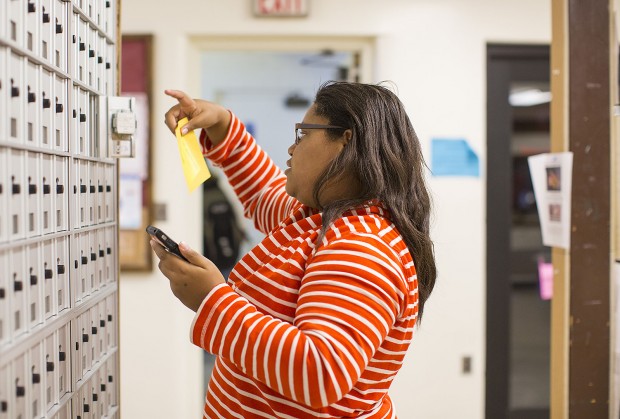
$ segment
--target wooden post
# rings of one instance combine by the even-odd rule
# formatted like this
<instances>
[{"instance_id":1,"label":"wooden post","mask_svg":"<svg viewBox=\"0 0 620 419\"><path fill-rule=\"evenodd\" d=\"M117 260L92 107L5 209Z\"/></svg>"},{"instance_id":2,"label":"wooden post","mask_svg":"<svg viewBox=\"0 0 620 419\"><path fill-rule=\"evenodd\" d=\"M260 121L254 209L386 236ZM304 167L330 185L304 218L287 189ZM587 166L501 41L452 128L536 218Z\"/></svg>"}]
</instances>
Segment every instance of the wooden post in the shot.
<instances>
[{"instance_id":1,"label":"wooden post","mask_svg":"<svg viewBox=\"0 0 620 419\"><path fill-rule=\"evenodd\" d=\"M554 151L563 151L566 137L574 159L571 222L571 248L567 255L554 250L554 266L556 270L556 292L553 303L552 354L552 419L571 419L610 418L610 306L611 228L610 195L611 169L610 32L610 6L608 2L597 0L568 1L553 0L553 13L552 80L557 79L553 85L552 142Z\"/></svg>"}]
</instances>

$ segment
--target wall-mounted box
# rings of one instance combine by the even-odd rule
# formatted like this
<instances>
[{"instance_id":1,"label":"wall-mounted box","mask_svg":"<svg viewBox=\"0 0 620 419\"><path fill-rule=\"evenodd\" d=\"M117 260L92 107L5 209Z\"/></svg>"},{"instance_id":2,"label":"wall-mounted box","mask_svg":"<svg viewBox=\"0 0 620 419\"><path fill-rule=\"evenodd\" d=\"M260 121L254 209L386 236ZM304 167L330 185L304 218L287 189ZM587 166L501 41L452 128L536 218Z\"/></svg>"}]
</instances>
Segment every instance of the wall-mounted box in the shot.
<instances>
[{"instance_id":1,"label":"wall-mounted box","mask_svg":"<svg viewBox=\"0 0 620 419\"><path fill-rule=\"evenodd\" d=\"M90 162L85 160L79 160L79 173L77 178L79 212L77 213L79 217L79 227L85 227L90 225L88 212L89 206L89 192L90 172L89 168Z\"/></svg>"},{"instance_id":2,"label":"wall-mounted box","mask_svg":"<svg viewBox=\"0 0 620 419\"><path fill-rule=\"evenodd\" d=\"M11 411L13 406L11 405L10 388L12 390L10 369L10 365L6 365L0 366L0 419L9 419L14 417Z\"/></svg>"},{"instance_id":3,"label":"wall-mounted box","mask_svg":"<svg viewBox=\"0 0 620 419\"><path fill-rule=\"evenodd\" d=\"M35 418L40 418L44 416L47 411L44 396L44 379L45 377L43 365L43 342L38 342L29 350L27 360L28 374L27 379L29 380L27 394L28 406L30 409L30 417Z\"/></svg>"},{"instance_id":4,"label":"wall-mounted box","mask_svg":"<svg viewBox=\"0 0 620 419\"><path fill-rule=\"evenodd\" d=\"M83 246L88 244L88 232L84 232L82 233L76 233L71 239L72 270L72 282L71 280L73 296L76 305L82 302L90 293L88 273L88 258Z\"/></svg>"},{"instance_id":5,"label":"wall-mounted box","mask_svg":"<svg viewBox=\"0 0 620 419\"><path fill-rule=\"evenodd\" d=\"M14 43L19 48L24 47L25 20L26 8L26 0L12 0L7 2L6 26L3 24L7 33L8 39Z\"/></svg>"},{"instance_id":6,"label":"wall-mounted box","mask_svg":"<svg viewBox=\"0 0 620 419\"><path fill-rule=\"evenodd\" d=\"M116 27L116 2L112 0L101 0L104 4L105 10L105 19L103 27L105 32L113 39L117 38L115 33Z\"/></svg>"},{"instance_id":7,"label":"wall-mounted box","mask_svg":"<svg viewBox=\"0 0 620 419\"><path fill-rule=\"evenodd\" d=\"M78 229L84 226L84 217L83 200L82 195L86 193L86 188L81 171L81 160L73 159L71 162L71 180L72 184L70 189L71 191L71 203L73 218L72 223L74 229Z\"/></svg>"},{"instance_id":8,"label":"wall-mounted box","mask_svg":"<svg viewBox=\"0 0 620 419\"><path fill-rule=\"evenodd\" d=\"M88 186L89 190L88 195L88 221L89 225L97 224L98 220L96 211L97 207L99 193L97 188L98 170L98 162L89 162L88 168L89 172L89 177Z\"/></svg>"},{"instance_id":9,"label":"wall-mounted box","mask_svg":"<svg viewBox=\"0 0 620 419\"><path fill-rule=\"evenodd\" d=\"M58 232L68 230L69 223L68 219L69 215L69 169L69 157L55 156L54 159L55 165L53 186L52 191L54 198L54 215L55 230Z\"/></svg>"},{"instance_id":10,"label":"wall-mounted box","mask_svg":"<svg viewBox=\"0 0 620 419\"><path fill-rule=\"evenodd\" d=\"M96 183L96 197L94 205L95 205L95 224L100 224L105 222L105 202L106 198L105 189L105 165L102 163L97 163L95 167L95 172L93 178Z\"/></svg>"},{"instance_id":11,"label":"wall-mounted box","mask_svg":"<svg viewBox=\"0 0 620 419\"><path fill-rule=\"evenodd\" d=\"M74 382L77 383L83 380L90 369L91 361L91 355L90 346L91 336L88 329L90 321L89 318L90 315L88 311L80 315L74 323L75 325L75 334L72 333L74 345L73 346Z\"/></svg>"},{"instance_id":12,"label":"wall-mounted box","mask_svg":"<svg viewBox=\"0 0 620 419\"><path fill-rule=\"evenodd\" d=\"M81 418L85 419L83 408L82 398L81 391L80 393L79 391L74 393L71 397L72 414L72 418Z\"/></svg>"},{"instance_id":13,"label":"wall-mounted box","mask_svg":"<svg viewBox=\"0 0 620 419\"><path fill-rule=\"evenodd\" d=\"M83 21L80 16L77 20L78 42L78 72L77 76L79 81L83 83L88 84L88 48L89 28L89 24L84 19Z\"/></svg>"},{"instance_id":14,"label":"wall-mounted box","mask_svg":"<svg viewBox=\"0 0 620 419\"><path fill-rule=\"evenodd\" d=\"M36 56L40 55L39 41L40 37L39 35L40 25L39 17L40 7L40 0L26 0L25 30L24 46L28 51Z\"/></svg>"},{"instance_id":15,"label":"wall-mounted box","mask_svg":"<svg viewBox=\"0 0 620 419\"><path fill-rule=\"evenodd\" d=\"M28 329L31 331L43 323L43 287L44 285L42 277L42 262L39 243L34 243L25 247L25 262L27 286L27 303Z\"/></svg>"},{"instance_id":16,"label":"wall-mounted box","mask_svg":"<svg viewBox=\"0 0 620 419\"><path fill-rule=\"evenodd\" d=\"M99 265L98 242L98 230L91 230L89 233L89 275L91 279L91 294L94 294L100 290L99 269L98 271Z\"/></svg>"},{"instance_id":17,"label":"wall-mounted box","mask_svg":"<svg viewBox=\"0 0 620 419\"><path fill-rule=\"evenodd\" d=\"M107 410L106 407L105 402L100 391L99 386L101 373L101 369L94 372L92 377L89 383L90 389L90 393L92 404L93 418L102 418L106 417Z\"/></svg>"},{"instance_id":18,"label":"wall-mounted box","mask_svg":"<svg viewBox=\"0 0 620 419\"><path fill-rule=\"evenodd\" d=\"M23 247L15 247L10 249L8 263L9 295L8 300L10 313L9 313L11 325L10 332L13 339L27 331L27 319L26 315L27 309L27 285L25 271L25 257Z\"/></svg>"},{"instance_id":19,"label":"wall-mounted box","mask_svg":"<svg viewBox=\"0 0 620 419\"><path fill-rule=\"evenodd\" d=\"M58 311L56 298L57 292L57 280L55 254L55 241L51 239L41 242L42 279L42 284L43 298L42 302L43 308L43 316L46 321L57 315Z\"/></svg>"},{"instance_id":20,"label":"wall-mounted box","mask_svg":"<svg viewBox=\"0 0 620 419\"><path fill-rule=\"evenodd\" d=\"M91 257L92 253L90 252L91 240L91 232L83 232L80 236L81 246L82 262L83 264L82 269L86 271L84 275L86 281L86 285L83 290L83 294L85 298L93 295L97 291L94 289L95 283L94 276L94 272L95 262L92 261Z\"/></svg>"},{"instance_id":21,"label":"wall-mounted box","mask_svg":"<svg viewBox=\"0 0 620 419\"><path fill-rule=\"evenodd\" d=\"M35 237L41 235L41 194L40 181L41 177L40 170L40 161L41 157L40 153L27 151L26 154L26 180L25 185L26 219L26 237Z\"/></svg>"},{"instance_id":22,"label":"wall-mounted box","mask_svg":"<svg viewBox=\"0 0 620 419\"><path fill-rule=\"evenodd\" d=\"M96 253L97 258L95 267L95 271L97 288L101 289L105 287L107 283L105 272L106 255L105 246L105 229L98 229L93 231L92 237L94 237L93 249Z\"/></svg>"},{"instance_id":23,"label":"wall-mounted box","mask_svg":"<svg viewBox=\"0 0 620 419\"><path fill-rule=\"evenodd\" d=\"M9 50L7 47L0 45L0 115L8 115L7 106L8 95L10 92L10 84L7 75L7 65ZM5 117L0 118L0 141L8 141L7 124L9 118ZM0 23L5 21L0 14ZM4 8L0 6L0 10Z\"/></svg>"},{"instance_id":24,"label":"wall-mounted box","mask_svg":"<svg viewBox=\"0 0 620 419\"><path fill-rule=\"evenodd\" d=\"M37 147L40 145L39 130L40 105L41 97L39 89L39 82L40 66L26 59L26 77L25 82L26 92L26 143Z\"/></svg>"},{"instance_id":25,"label":"wall-mounted box","mask_svg":"<svg viewBox=\"0 0 620 419\"><path fill-rule=\"evenodd\" d=\"M69 38L70 42L68 44L67 57L69 74L72 79L76 80L78 79L79 65L79 50L80 46L79 41L80 34L79 33L79 23L80 19L78 14L74 13L71 5L68 5L68 16Z\"/></svg>"},{"instance_id":26,"label":"wall-mounted box","mask_svg":"<svg viewBox=\"0 0 620 419\"><path fill-rule=\"evenodd\" d=\"M66 394L72 391L73 387L72 385L71 368L71 341L70 336L71 324L67 323L59 328L56 333L56 341L58 346L57 350L58 358L58 397L61 398Z\"/></svg>"},{"instance_id":27,"label":"wall-mounted box","mask_svg":"<svg viewBox=\"0 0 620 419\"><path fill-rule=\"evenodd\" d=\"M67 72L68 68L67 52L67 48L69 44L69 38L71 35L71 31L68 24L68 6L69 4L62 0L54 0L54 7L55 9L53 25L54 47L54 65L63 72Z\"/></svg>"},{"instance_id":28,"label":"wall-mounted box","mask_svg":"<svg viewBox=\"0 0 620 419\"><path fill-rule=\"evenodd\" d=\"M39 57L53 66L54 62L53 55L54 27L55 0L40 0L40 11L37 12L39 23L38 22L39 29L40 49Z\"/></svg>"},{"instance_id":29,"label":"wall-mounted box","mask_svg":"<svg viewBox=\"0 0 620 419\"><path fill-rule=\"evenodd\" d=\"M96 365L99 361L101 357L103 340L101 338L101 331L99 327L99 312L98 314L99 306L95 305L89 309L90 333L90 345L91 369L95 369Z\"/></svg>"},{"instance_id":30,"label":"wall-mounted box","mask_svg":"<svg viewBox=\"0 0 620 419\"><path fill-rule=\"evenodd\" d=\"M116 273L114 268L116 265L116 260L115 249L117 249L116 234L116 227L106 227L105 232L106 236L105 241L105 249L106 253L105 260L105 269L104 273L107 283L114 283L116 280Z\"/></svg>"},{"instance_id":31,"label":"wall-mounted box","mask_svg":"<svg viewBox=\"0 0 620 419\"><path fill-rule=\"evenodd\" d=\"M110 347L109 339L110 339L109 333L109 328L114 326L114 316L109 323L107 318L108 310L107 299L99 302L98 307L98 316L99 338L99 351L101 358L109 353Z\"/></svg>"},{"instance_id":32,"label":"wall-mounted box","mask_svg":"<svg viewBox=\"0 0 620 419\"><path fill-rule=\"evenodd\" d=\"M106 337L107 351L110 352L116 348L118 343L117 335L118 331L118 321L117 317L118 311L116 295L112 295L106 298Z\"/></svg>"},{"instance_id":33,"label":"wall-mounted box","mask_svg":"<svg viewBox=\"0 0 620 419\"><path fill-rule=\"evenodd\" d=\"M59 401L58 392L58 353L57 334L55 330L44 339L43 365L44 377L44 393L45 411L49 412Z\"/></svg>"},{"instance_id":34,"label":"wall-mounted box","mask_svg":"<svg viewBox=\"0 0 620 419\"><path fill-rule=\"evenodd\" d=\"M10 402L13 407L13 417L18 418L24 418L28 417L29 411L29 405L28 401L30 396L29 375L27 368L27 353L24 353L12 361L12 375L11 380L13 396Z\"/></svg>"},{"instance_id":35,"label":"wall-mounted box","mask_svg":"<svg viewBox=\"0 0 620 419\"><path fill-rule=\"evenodd\" d=\"M109 42L106 46L107 51L106 55L105 64L105 91L107 96L114 96L116 93L116 61L117 63L116 54L116 49L114 44L109 44Z\"/></svg>"},{"instance_id":36,"label":"wall-mounted box","mask_svg":"<svg viewBox=\"0 0 620 419\"><path fill-rule=\"evenodd\" d=\"M40 199L41 223L40 230L43 235L55 232L56 230L56 226L54 216L54 201L53 189L55 186L54 182L55 174L55 156L50 154L41 154L41 164L40 181L39 185L40 189L39 193Z\"/></svg>"},{"instance_id":37,"label":"wall-mounted box","mask_svg":"<svg viewBox=\"0 0 620 419\"><path fill-rule=\"evenodd\" d=\"M87 60L88 64L88 76L87 80L88 86L98 91L96 77L97 64L96 61L98 42L98 34L97 30L90 26L88 26L88 41L87 50L88 56Z\"/></svg>"},{"instance_id":38,"label":"wall-mounted box","mask_svg":"<svg viewBox=\"0 0 620 419\"><path fill-rule=\"evenodd\" d=\"M0 5L0 39L8 39L7 30L8 25L7 12L7 6L6 2L2 2Z\"/></svg>"},{"instance_id":39,"label":"wall-mounted box","mask_svg":"<svg viewBox=\"0 0 620 419\"><path fill-rule=\"evenodd\" d=\"M4 147L0 147L0 243L7 242L9 237L8 230L9 226L8 222L9 218L8 206L8 202L10 191L10 176L8 168L8 159L9 149Z\"/></svg>"},{"instance_id":40,"label":"wall-mounted box","mask_svg":"<svg viewBox=\"0 0 620 419\"><path fill-rule=\"evenodd\" d=\"M117 384L118 386L117 377L118 379L117 360L113 357L109 357L106 363L107 375L106 381L107 391L107 405L111 408L116 407L118 403Z\"/></svg>"},{"instance_id":41,"label":"wall-mounted box","mask_svg":"<svg viewBox=\"0 0 620 419\"><path fill-rule=\"evenodd\" d=\"M76 133L74 149L74 153L84 156L89 155L89 149L88 145L89 137L89 125L90 123L88 119L89 111L89 107L88 92L85 91L74 86L74 94L73 98L75 106L73 115L75 122Z\"/></svg>"},{"instance_id":42,"label":"wall-mounted box","mask_svg":"<svg viewBox=\"0 0 620 419\"><path fill-rule=\"evenodd\" d=\"M97 12L97 8L95 0L87 0L86 4L85 5L86 10L85 11L90 19L96 23Z\"/></svg>"},{"instance_id":43,"label":"wall-mounted box","mask_svg":"<svg viewBox=\"0 0 620 419\"><path fill-rule=\"evenodd\" d=\"M107 39L103 36L99 35L98 39L97 50L96 64L97 84L97 90L103 95L107 95L106 90L105 76L106 74L105 59L107 52Z\"/></svg>"},{"instance_id":44,"label":"wall-mounted box","mask_svg":"<svg viewBox=\"0 0 620 419\"><path fill-rule=\"evenodd\" d=\"M26 182L26 162L25 151L11 148L7 156L8 160L8 175L9 187L7 193L8 214L9 218L8 222L9 226L9 240L13 241L25 238L25 211L27 187Z\"/></svg>"},{"instance_id":45,"label":"wall-mounted box","mask_svg":"<svg viewBox=\"0 0 620 419\"><path fill-rule=\"evenodd\" d=\"M41 147L47 150L49 149L53 149L54 143L54 129L55 113L53 107L55 80L55 74L42 67L40 77L40 88L41 96L39 104L40 110L40 130L39 134Z\"/></svg>"},{"instance_id":46,"label":"wall-mounted box","mask_svg":"<svg viewBox=\"0 0 620 419\"><path fill-rule=\"evenodd\" d=\"M71 300L70 277L69 273L70 259L69 251L70 245L69 240L70 242L69 236L63 236L55 238L55 258L56 292L56 301L58 314L71 307Z\"/></svg>"},{"instance_id":47,"label":"wall-mounted box","mask_svg":"<svg viewBox=\"0 0 620 419\"><path fill-rule=\"evenodd\" d=\"M27 96L25 89L25 66L23 57L13 52L8 55L7 80L8 78L7 93L8 123L6 129L9 140L19 143L24 143L24 136L25 125L24 117L25 107Z\"/></svg>"},{"instance_id":48,"label":"wall-mounted box","mask_svg":"<svg viewBox=\"0 0 620 419\"><path fill-rule=\"evenodd\" d=\"M116 174L115 165L109 164L104 167L105 173L105 222L114 221L115 212L116 186L117 185L116 178Z\"/></svg>"},{"instance_id":49,"label":"wall-mounted box","mask_svg":"<svg viewBox=\"0 0 620 419\"><path fill-rule=\"evenodd\" d=\"M55 133L54 136L54 151L65 152L69 150L68 146L69 142L67 137L69 132L68 123L70 111L68 104L68 81L56 75L54 79L55 83L54 98L53 110L55 115L54 126Z\"/></svg>"},{"instance_id":50,"label":"wall-mounted box","mask_svg":"<svg viewBox=\"0 0 620 419\"><path fill-rule=\"evenodd\" d=\"M0 349L10 341L11 335L10 331L11 325L10 317L11 313L9 299L13 292L12 288L12 284L9 279L9 250L0 250Z\"/></svg>"}]
</instances>

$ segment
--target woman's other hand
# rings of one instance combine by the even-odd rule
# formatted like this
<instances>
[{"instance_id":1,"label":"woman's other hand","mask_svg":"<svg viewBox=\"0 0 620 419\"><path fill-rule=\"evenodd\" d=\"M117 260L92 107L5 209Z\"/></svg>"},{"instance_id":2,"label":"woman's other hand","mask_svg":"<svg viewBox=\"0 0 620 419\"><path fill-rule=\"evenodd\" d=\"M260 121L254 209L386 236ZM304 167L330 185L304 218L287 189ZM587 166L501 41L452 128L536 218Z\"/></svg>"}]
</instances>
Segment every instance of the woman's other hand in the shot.
<instances>
[{"instance_id":1,"label":"woman's other hand","mask_svg":"<svg viewBox=\"0 0 620 419\"><path fill-rule=\"evenodd\" d=\"M165 116L165 122L169 129L174 133L179 121L187 116L189 122L182 128L182 134L184 135L191 130L200 129L206 129L211 143L215 146L225 139L231 120L230 112L225 108L217 104L207 101L188 97L184 92L177 90L165 90L165 94L176 99L178 103L169 109Z\"/></svg>"},{"instance_id":2,"label":"woman's other hand","mask_svg":"<svg viewBox=\"0 0 620 419\"><path fill-rule=\"evenodd\" d=\"M189 261L189 263L174 255L166 251L155 239L151 239L150 244L156 254L160 260L158 266L161 272L169 279L172 292L183 304L195 312L199 309L202 302L209 292L216 286L225 282L224 278L218 268L211 261L190 248L184 243L179 243L179 248L184 257Z\"/></svg>"}]
</instances>

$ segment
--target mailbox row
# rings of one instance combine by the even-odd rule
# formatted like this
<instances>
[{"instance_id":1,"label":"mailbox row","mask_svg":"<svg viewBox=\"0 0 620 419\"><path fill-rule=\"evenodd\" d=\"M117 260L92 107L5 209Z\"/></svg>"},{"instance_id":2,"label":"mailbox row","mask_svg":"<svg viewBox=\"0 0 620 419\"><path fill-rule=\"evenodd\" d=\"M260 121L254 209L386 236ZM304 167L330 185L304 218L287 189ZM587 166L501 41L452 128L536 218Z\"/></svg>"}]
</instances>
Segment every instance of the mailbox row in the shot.
<instances>
[{"instance_id":1,"label":"mailbox row","mask_svg":"<svg viewBox=\"0 0 620 419\"><path fill-rule=\"evenodd\" d=\"M34 333L38 333L60 315L65 315L71 308L86 304L95 299L116 282L114 242L115 238L115 226L76 234L72 236L62 236L24 246L14 247L0 251L0 348L13 346Z\"/></svg>"},{"instance_id":2,"label":"mailbox row","mask_svg":"<svg viewBox=\"0 0 620 419\"><path fill-rule=\"evenodd\" d=\"M115 16L116 0L77 0L73 3L60 0L11 0L0 2L0 39L54 67L65 73L78 76L79 62L84 55L83 64L92 59L93 72L96 64L112 70L114 57L107 45L109 40L115 39L116 24ZM89 83L92 87L96 87L94 83ZM84 83L88 80L80 78Z\"/></svg>"},{"instance_id":3,"label":"mailbox row","mask_svg":"<svg viewBox=\"0 0 620 419\"><path fill-rule=\"evenodd\" d=\"M106 328L110 330L116 327L114 320L110 321L104 316L97 326L97 333L84 334L80 328L84 320L90 322L90 318L78 318L61 326L14 359L0 366L0 419L27 418L53 418L66 419L79 417L84 418L104 418L115 412L118 404L118 352L114 334L106 334ZM96 355L98 359L89 359L90 364L85 372L75 368L86 353L91 351ZM99 317L100 310L107 310L108 301L103 301L92 308L94 315ZM77 340L81 349L75 349Z\"/></svg>"},{"instance_id":4,"label":"mailbox row","mask_svg":"<svg viewBox=\"0 0 620 419\"><path fill-rule=\"evenodd\" d=\"M31 147L92 157L105 156L106 149L100 150L97 115L99 114L98 104L100 95L114 96L115 88L113 76L114 72L110 69L104 80L102 74L95 72L95 84L103 89L98 94L86 89L61 75L44 67L6 47L0 46L0 142L6 142L10 144L23 144ZM88 74L93 74L87 69Z\"/></svg>"},{"instance_id":5,"label":"mailbox row","mask_svg":"<svg viewBox=\"0 0 620 419\"><path fill-rule=\"evenodd\" d=\"M113 163L85 160L0 146L0 243L13 241L66 231L71 227L78 229L115 221L115 203L116 167ZM73 212L71 216L69 212L70 206Z\"/></svg>"}]
</instances>

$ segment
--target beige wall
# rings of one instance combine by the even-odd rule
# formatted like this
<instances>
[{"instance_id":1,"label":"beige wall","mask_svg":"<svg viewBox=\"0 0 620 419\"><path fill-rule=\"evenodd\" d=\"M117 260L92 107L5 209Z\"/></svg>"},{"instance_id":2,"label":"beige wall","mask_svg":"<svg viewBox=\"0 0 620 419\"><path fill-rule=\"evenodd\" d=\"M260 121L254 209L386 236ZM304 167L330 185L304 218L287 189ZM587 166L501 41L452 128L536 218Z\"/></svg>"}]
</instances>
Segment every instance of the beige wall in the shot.
<instances>
[{"instance_id":1,"label":"beige wall","mask_svg":"<svg viewBox=\"0 0 620 419\"><path fill-rule=\"evenodd\" d=\"M154 201L167 203L169 220L158 224L175 237L199 248L200 195L186 193L175 144L163 123L163 114L172 103L162 93L165 88L185 89L198 95L199 89L194 80L199 57L187 55L192 48L190 37L268 35L285 38L321 35L373 38L375 43L372 81L391 80L395 83L425 148L426 159L430 162L429 144L432 137L465 137L481 159L481 178L431 178L436 209L433 235L436 245L439 274L436 288L426 308L424 320L415 337L408 359L391 391L400 418L443 419L447 418L476 419L484 417L485 249L485 68L486 42L550 43L550 2L537 0L311 0L310 16L304 19L256 19L251 16L250 0L209 1L205 0L182 0L154 3L148 0L123 0L121 22L124 33L154 33L154 44L153 187ZM190 313L170 294L166 279L157 271L151 274L123 274L121 278L121 366L122 416L127 419L146 417L163 418L199 417L203 400L200 351L189 344ZM461 358L466 355L473 357L473 372L467 376L460 373Z\"/></svg>"}]
</instances>

